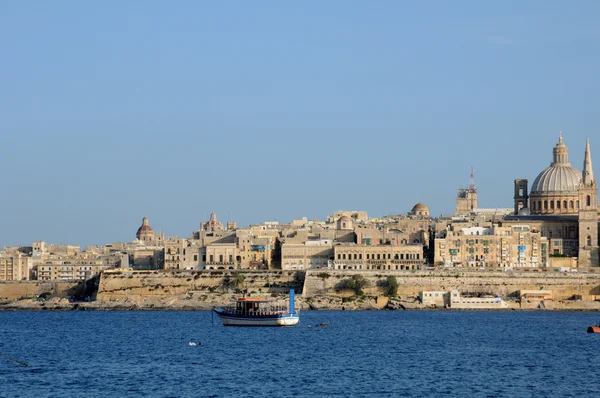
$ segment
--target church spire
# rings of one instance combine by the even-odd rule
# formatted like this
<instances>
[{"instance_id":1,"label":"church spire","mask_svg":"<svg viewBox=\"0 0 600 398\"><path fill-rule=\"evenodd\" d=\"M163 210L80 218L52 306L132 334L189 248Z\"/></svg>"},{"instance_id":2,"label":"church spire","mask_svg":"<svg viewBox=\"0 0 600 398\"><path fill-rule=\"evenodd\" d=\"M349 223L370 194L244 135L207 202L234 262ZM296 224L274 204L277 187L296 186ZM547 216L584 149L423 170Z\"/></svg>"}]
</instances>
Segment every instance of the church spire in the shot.
<instances>
[{"instance_id":1,"label":"church spire","mask_svg":"<svg viewBox=\"0 0 600 398\"><path fill-rule=\"evenodd\" d=\"M589 138L586 141L586 145L585 152L583 170L583 183L586 185L590 185L594 182L594 178L592 166L591 153L590 149Z\"/></svg>"}]
</instances>

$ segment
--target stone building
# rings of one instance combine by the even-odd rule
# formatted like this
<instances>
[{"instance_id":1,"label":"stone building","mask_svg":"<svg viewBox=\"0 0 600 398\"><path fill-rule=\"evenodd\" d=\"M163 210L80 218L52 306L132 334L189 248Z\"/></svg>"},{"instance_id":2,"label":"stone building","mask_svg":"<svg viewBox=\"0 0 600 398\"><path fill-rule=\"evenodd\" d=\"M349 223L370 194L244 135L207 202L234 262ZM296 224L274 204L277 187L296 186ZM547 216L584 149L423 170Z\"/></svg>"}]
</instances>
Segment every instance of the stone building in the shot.
<instances>
[{"instance_id":1,"label":"stone building","mask_svg":"<svg viewBox=\"0 0 600 398\"><path fill-rule=\"evenodd\" d=\"M578 267L598 266L598 222L597 187L593 172L590 145L587 139L584 155L583 173L573 167L569 161L569 152L561 134L558 142L553 149L553 162L539 174L532 184L531 191L528 193L528 181L524 179L515 179L514 196L515 215L504 217L502 225L527 224L540 230L541 234L549 240L550 256L569 256L578 257Z\"/></svg>"},{"instance_id":2,"label":"stone building","mask_svg":"<svg viewBox=\"0 0 600 398\"><path fill-rule=\"evenodd\" d=\"M198 269L200 265L201 248L197 241L190 240L176 237L170 237L164 241L164 269L177 269L181 270Z\"/></svg>"},{"instance_id":3,"label":"stone building","mask_svg":"<svg viewBox=\"0 0 600 398\"><path fill-rule=\"evenodd\" d=\"M454 229L448 229L436 236L434 264L452 267L488 268L542 268L548 266L548 240L542 236L538 230L526 225L515 225L508 227L469 227Z\"/></svg>"},{"instance_id":4,"label":"stone building","mask_svg":"<svg viewBox=\"0 0 600 398\"><path fill-rule=\"evenodd\" d=\"M303 270L319 268L327 268L332 266L333 254L333 241L329 239L309 240L304 242L291 239L285 241L281 246L281 267L285 270Z\"/></svg>"},{"instance_id":5,"label":"stone building","mask_svg":"<svg viewBox=\"0 0 600 398\"><path fill-rule=\"evenodd\" d=\"M341 269L370 270L415 270L419 269L423 263L423 246L418 244L414 245L393 245L347 244L337 244L333 246L334 256L334 269Z\"/></svg>"},{"instance_id":6,"label":"stone building","mask_svg":"<svg viewBox=\"0 0 600 398\"><path fill-rule=\"evenodd\" d=\"M0 253L0 281L10 281L29 280L33 266L33 262L30 256L18 252L16 253Z\"/></svg>"}]
</instances>

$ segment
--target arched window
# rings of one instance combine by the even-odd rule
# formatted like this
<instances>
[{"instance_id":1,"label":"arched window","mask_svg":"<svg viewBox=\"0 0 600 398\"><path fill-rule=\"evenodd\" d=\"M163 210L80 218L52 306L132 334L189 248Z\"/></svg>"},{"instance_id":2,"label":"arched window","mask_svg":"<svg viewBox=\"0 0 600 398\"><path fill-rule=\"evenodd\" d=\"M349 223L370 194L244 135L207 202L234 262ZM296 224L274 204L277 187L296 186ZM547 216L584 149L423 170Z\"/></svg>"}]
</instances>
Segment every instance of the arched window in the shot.
<instances>
[{"instance_id":1,"label":"arched window","mask_svg":"<svg viewBox=\"0 0 600 398\"><path fill-rule=\"evenodd\" d=\"M586 206L589 206L587 207L591 206L591 196L589 195L587 195L586 200Z\"/></svg>"},{"instance_id":2,"label":"arched window","mask_svg":"<svg viewBox=\"0 0 600 398\"><path fill-rule=\"evenodd\" d=\"M546 199L544 202L544 210L548 210L548 202Z\"/></svg>"},{"instance_id":3,"label":"arched window","mask_svg":"<svg viewBox=\"0 0 600 398\"><path fill-rule=\"evenodd\" d=\"M541 211L542 209L542 202L540 201L538 201L538 205L537 208L538 206L538 211Z\"/></svg>"},{"instance_id":4,"label":"arched window","mask_svg":"<svg viewBox=\"0 0 600 398\"><path fill-rule=\"evenodd\" d=\"M570 210L571 209L575 208L574 207L574 202L571 200L569 203Z\"/></svg>"},{"instance_id":5,"label":"arched window","mask_svg":"<svg viewBox=\"0 0 600 398\"><path fill-rule=\"evenodd\" d=\"M576 203L576 208L579 209L579 200L577 200Z\"/></svg>"},{"instance_id":6,"label":"arched window","mask_svg":"<svg viewBox=\"0 0 600 398\"><path fill-rule=\"evenodd\" d=\"M591 236L587 236L586 240L586 244L587 246L591 246L592 245L591 242Z\"/></svg>"},{"instance_id":7,"label":"arched window","mask_svg":"<svg viewBox=\"0 0 600 398\"><path fill-rule=\"evenodd\" d=\"M551 210L554 210L554 201L550 201L550 206Z\"/></svg>"},{"instance_id":8,"label":"arched window","mask_svg":"<svg viewBox=\"0 0 600 398\"><path fill-rule=\"evenodd\" d=\"M532 210L535 211L536 209L536 202L534 201L532 201Z\"/></svg>"},{"instance_id":9,"label":"arched window","mask_svg":"<svg viewBox=\"0 0 600 398\"><path fill-rule=\"evenodd\" d=\"M560 200L557 200L556 207L557 205L557 209L560 209L561 208L561 204Z\"/></svg>"}]
</instances>

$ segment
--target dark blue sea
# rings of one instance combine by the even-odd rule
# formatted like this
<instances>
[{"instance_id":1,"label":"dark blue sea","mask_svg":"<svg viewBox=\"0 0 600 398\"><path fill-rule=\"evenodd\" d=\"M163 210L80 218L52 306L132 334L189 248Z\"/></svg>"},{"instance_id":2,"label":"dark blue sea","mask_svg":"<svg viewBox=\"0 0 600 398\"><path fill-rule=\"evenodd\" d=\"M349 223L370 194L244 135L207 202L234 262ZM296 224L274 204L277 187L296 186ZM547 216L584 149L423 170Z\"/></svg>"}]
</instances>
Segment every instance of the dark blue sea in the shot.
<instances>
[{"instance_id":1,"label":"dark blue sea","mask_svg":"<svg viewBox=\"0 0 600 398\"><path fill-rule=\"evenodd\" d=\"M206 311L160 312L75 312L0 312L0 354L28 363L29 368L0 357L0 397L9 397L322 397L327 396L350 397L451 396L468 397L600 397L600 335L587 334L585 328L600 321L600 314L575 312L511 312L401 311L391 312L303 311L299 325L292 328L248 328L224 327ZM314 327L323 321L330 327ZM202 344L191 348L190 341Z\"/></svg>"}]
</instances>

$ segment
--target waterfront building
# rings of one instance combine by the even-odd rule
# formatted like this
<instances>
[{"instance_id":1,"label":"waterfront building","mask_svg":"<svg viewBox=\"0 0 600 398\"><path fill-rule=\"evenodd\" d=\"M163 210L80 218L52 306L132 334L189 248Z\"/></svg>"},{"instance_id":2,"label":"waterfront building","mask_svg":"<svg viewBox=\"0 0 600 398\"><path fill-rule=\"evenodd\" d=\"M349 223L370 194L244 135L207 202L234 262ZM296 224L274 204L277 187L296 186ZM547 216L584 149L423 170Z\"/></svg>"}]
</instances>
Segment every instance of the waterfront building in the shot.
<instances>
[{"instance_id":1,"label":"waterfront building","mask_svg":"<svg viewBox=\"0 0 600 398\"><path fill-rule=\"evenodd\" d=\"M7 252L0 252L0 281L9 281L30 280L30 274L33 268L33 263L32 259L29 255L19 252L5 253Z\"/></svg>"},{"instance_id":2,"label":"waterfront building","mask_svg":"<svg viewBox=\"0 0 600 398\"><path fill-rule=\"evenodd\" d=\"M236 230L236 239L238 252L236 258L237 266L242 269L269 269L275 261L274 255L277 244L278 231L272 229L268 229L264 227L255 226L251 228Z\"/></svg>"},{"instance_id":3,"label":"waterfront building","mask_svg":"<svg viewBox=\"0 0 600 398\"><path fill-rule=\"evenodd\" d=\"M539 268L548 266L548 241L538 230L526 225L516 225L504 227L469 227L449 228L441 232L436 236L434 248L434 264L449 267L493 268L499 267L504 268Z\"/></svg>"},{"instance_id":4,"label":"waterfront building","mask_svg":"<svg viewBox=\"0 0 600 398\"><path fill-rule=\"evenodd\" d=\"M354 244L340 243L333 246L334 255L333 268L338 269L367 270L416 270L420 268L424 261L423 256L423 246L419 244L398 244L394 245L388 244Z\"/></svg>"},{"instance_id":5,"label":"waterfront building","mask_svg":"<svg viewBox=\"0 0 600 398\"><path fill-rule=\"evenodd\" d=\"M333 254L333 240L329 239L320 239L301 241L294 239L286 239L281 245L281 267L285 270L303 270L321 268L328 268L332 266Z\"/></svg>"},{"instance_id":6,"label":"waterfront building","mask_svg":"<svg viewBox=\"0 0 600 398\"><path fill-rule=\"evenodd\" d=\"M177 270L190 269L198 269L200 265L201 248L198 241L175 237L168 237L164 242L164 269L173 269Z\"/></svg>"},{"instance_id":7,"label":"waterfront building","mask_svg":"<svg viewBox=\"0 0 600 398\"><path fill-rule=\"evenodd\" d=\"M233 243L213 243L203 246L200 251L201 259L200 268L203 269L231 269L230 270L238 268L236 263L237 251L237 245L234 241Z\"/></svg>"}]
</instances>

